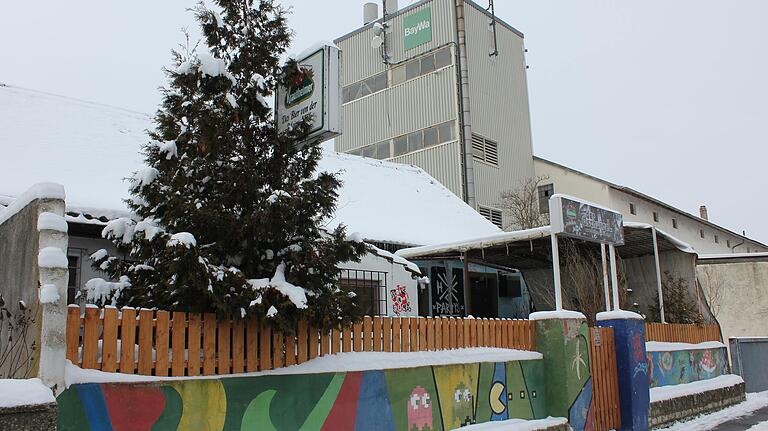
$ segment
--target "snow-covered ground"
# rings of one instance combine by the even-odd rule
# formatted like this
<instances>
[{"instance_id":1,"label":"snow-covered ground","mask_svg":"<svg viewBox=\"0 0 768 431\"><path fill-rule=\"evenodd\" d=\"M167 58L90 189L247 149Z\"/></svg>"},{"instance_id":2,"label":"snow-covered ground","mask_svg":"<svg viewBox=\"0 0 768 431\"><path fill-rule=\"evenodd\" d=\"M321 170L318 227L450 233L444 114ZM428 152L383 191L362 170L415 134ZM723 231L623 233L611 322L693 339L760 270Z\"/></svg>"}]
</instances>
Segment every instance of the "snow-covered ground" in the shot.
<instances>
[{"instance_id":1,"label":"snow-covered ground","mask_svg":"<svg viewBox=\"0 0 768 431\"><path fill-rule=\"evenodd\" d=\"M651 402L665 400L708 391L734 386L744 382L742 378L737 375L730 374L720 376L710 379L702 380L684 384L672 385L650 388L650 396Z\"/></svg>"},{"instance_id":2,"label":"snow-covered ground","mask_svg":"<svg viewBox=\"0 0 768 431\"><path fill-rule=\"evenodd\" d=\"M676 424L663 430L670 431L700 431L711 430L722 424L741 417L746 416L759 409L768 406L768 391L759 393L748 393L746 401L739 404L714 413L702 416L690 421ZM761 430L768 431L768 423L761 423L749 429L754 430Z\"/></svg>"},{"instance_id":3,"label":"snow-covered ground","mask_svg":"<svg viewBox=\"0 0 768 431\"><path fill-rule=\"evenodd\" d=\"M482 423L458 428L452 431L531 431L542 430L551 427L566 424L568 421L564 418L547 417L549 418L538 420L531 420L513 419L502 421L495 421Z\"/></svg>"},{"instance_id":4,"label":"snow-covered ground","mask_svg":"<svg viewBox=\"0 0 768 431\"><path fill-rule=\"evenodd\" d=\"M31 379L0 379L0 408L16 407L18 406L42 404L55 402L54 396L51 390L43 384L41 380L36 377Z\"/></svg>"},{"instance_id":5,"label":"snow-covered ground","mask_svg":"<svg viewBox=\"0 0 768 431\"><path fill-rule=\"evenodd\" d=\"M138 382L195 379L211 379L231 377L244 377L266 375L313 374L320 373L363 371L370 370L404 368L470 363L493 362L504 362L516 360L533 360L542 359L542 354L537 352L496 348L466 348L441 351L413 352L352 352L323 356L301 364L263 372L243 373L227 376L175 377L162 377L112 373L80 368L67 361L65 376L66 386L81 383Z\"/></svg>"}]
</instances>

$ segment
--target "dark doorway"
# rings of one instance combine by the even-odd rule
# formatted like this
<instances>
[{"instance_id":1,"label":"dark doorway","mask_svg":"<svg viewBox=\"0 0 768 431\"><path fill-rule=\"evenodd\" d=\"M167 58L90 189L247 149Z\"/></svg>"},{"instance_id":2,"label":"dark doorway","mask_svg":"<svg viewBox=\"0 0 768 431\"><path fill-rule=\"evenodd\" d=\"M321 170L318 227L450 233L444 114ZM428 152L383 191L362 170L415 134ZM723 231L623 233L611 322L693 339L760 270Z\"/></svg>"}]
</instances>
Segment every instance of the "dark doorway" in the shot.
<instances>
[{"instance_id":1,"label":"dark doorway","mask_svg":"<svg viewBox=\"0 0 768 431\"><path fill-rule=\"evenodd\" d=\"M475 317L498 317L497 308L498 289L496 273L473 273L470 274L471 314Z\"/></svg>"}]
</instances>

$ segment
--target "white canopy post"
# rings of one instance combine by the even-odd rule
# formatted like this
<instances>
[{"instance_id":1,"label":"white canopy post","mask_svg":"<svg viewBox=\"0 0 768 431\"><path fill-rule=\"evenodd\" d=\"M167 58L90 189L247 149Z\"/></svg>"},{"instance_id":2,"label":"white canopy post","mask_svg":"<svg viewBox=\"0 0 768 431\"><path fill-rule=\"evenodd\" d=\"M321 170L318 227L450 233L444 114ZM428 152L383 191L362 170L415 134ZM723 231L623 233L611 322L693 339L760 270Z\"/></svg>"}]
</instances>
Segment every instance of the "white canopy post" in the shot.
<instances>
[{"instance_id":1,"label":"white canopy post","mask_svg":"<svg viewBox=\"0 0 768 431\"><path fill-rule=\"evenodd\" d=\"M552 256L553 274L554 280L555 302L556 310L562 310L562 302L561 281L559 263L559 251L557 235L553 233L551 235L552 252Z\"/></svg>"},{"instance_id":2,"label":"white canopy post","mask_svg":"<svg viewBox=\"0 0 768 431\"><path fill-rule=\"evenodd\" d=\"M619 298L618 291L619 286L618 281L615 246L613 244L609 244L610 259L611 265L611 275L613 299L613 310L620 310Z\"/></svg>"},{"instance_id":3,"label":"white canopy post","mask_svg":"<svg viewBox=\"0 0 768 431\"><path fill-rule=\"evenodd\" d=\"M656 228L652 226L652 236L653 242L656 273L657 288L661 323L665 323L665 314L663 296L661 277L660 268L660 261L658 247L657 235Z\"/></svg>"},{"instance_id":4,"label":"white canopy post","mask_svg":"<svg viewBox=\"0 0 768 431\"><path fill-rule=\"evenodd\" d=\"M608 278L609 277L608 272L609 271L606 253L606 245L603 243L601 243L601 258L602 262L603 282L605 301L605 307L606 311L611 311L611 301L609 292L610 288Z\"/></svg>"}]
</instances>

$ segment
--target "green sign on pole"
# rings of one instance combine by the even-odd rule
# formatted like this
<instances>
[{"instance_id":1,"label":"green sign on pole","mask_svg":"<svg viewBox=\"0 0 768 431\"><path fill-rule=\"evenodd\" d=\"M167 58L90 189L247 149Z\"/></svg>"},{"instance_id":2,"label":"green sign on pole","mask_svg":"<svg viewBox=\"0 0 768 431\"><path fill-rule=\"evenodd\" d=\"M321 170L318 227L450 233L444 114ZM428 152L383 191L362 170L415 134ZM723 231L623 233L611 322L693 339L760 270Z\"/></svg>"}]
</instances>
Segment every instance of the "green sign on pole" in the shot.
<instances>
[{"instance_id":1,"label":"green sign on pole","mask_svg":"<svg viewBox=\"0 0 768 431\"><path fill-rule=\"evenodd\" d=\"M405 50L409 50L415 47L428 42L432 41L431 6L418 11L403 18L404 36L404 46Z\"/></svg>"}]
</instances>

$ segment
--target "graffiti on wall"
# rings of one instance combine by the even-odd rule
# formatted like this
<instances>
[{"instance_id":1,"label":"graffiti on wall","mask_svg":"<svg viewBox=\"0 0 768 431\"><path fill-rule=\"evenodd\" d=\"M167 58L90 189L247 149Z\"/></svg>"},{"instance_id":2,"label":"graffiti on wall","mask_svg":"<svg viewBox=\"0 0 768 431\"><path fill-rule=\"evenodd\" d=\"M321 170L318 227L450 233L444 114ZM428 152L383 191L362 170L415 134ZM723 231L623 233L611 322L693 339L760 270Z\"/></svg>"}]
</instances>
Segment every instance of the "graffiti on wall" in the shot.
<instances>
[{"instance_id":1,"label":"graffiti on wall","mask_svg":"<svg viewBox=\"0 0 768 431\"><path fill-rule=\"evenodd\" d=\"M594 429L594 405L592 397L592 389L588 337L588 328L585 321L577 319L552 319L537 322L537 336L538 350L544 354L545 359L552 358L552 362L545 369L549 374L548 381L560 384L547 386L547 408L550 415L567 417L573 429L590 431ZM565 366L557 359L566 358Z\"/></svg>"},{"instance_id":2,"label":"graffiti on wall","mask_svg":"<svg viewBox=\"0 0 768 431\"><path fill-rule=\"evenodd\" d=\"M647 352L647 361L649 365L650 383L651 387L655 387L688 383L696 381L710 379L728 373L728 366L726 350L724 347L711 349Z\"/></svg>"},{"instance_id":3,"label":"graffiti on wall","mask_svg":"<svg viewBox=\"0 0 768 431\"><path fill-rule=\"evenodd\" d=\"M395 289L390 289L390 296L392 301L393 307L393 314L398 315L405 313L409 313L413 310L410 304L410 299L407 290L406 286L398 284Z\"/></svg>"},{"instance_id":4,"label":"graffiti on wall","mask_svg":"<svg viewBox=\"0 0 768 431\"><path fill-rule=\"evenodd\" d=\"M446 431L468 424L513 418L536 419L547 417L546 410L542 360L499 363L481 363L355 372L294 375L271 375L202 380L181 380L147 383L81 384L71 386L59 396L59 430L261 430L268 431L310 429L323 431L342 430L371 431Z\"/></svg>"}]
</instances>

